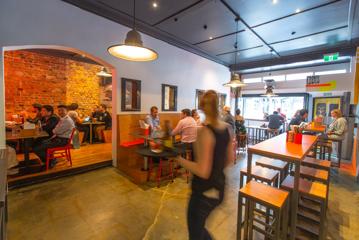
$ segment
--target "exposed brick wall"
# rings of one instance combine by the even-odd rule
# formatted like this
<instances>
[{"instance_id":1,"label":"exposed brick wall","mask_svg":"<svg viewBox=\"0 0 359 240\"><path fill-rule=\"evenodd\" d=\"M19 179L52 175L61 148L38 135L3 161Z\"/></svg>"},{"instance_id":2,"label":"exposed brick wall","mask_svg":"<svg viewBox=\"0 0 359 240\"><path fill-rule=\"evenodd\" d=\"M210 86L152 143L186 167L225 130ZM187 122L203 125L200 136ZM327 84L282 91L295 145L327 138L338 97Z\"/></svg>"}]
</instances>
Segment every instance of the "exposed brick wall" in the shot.
<instances>
[{"instance_id":1,"label":"exposed brick wall","mask_svg":"<svg viewBox=\"0 0 359 240\"><path fill-rule=\"evenodd\" d=\"M66 60L66 76L67 80L66 89L66 103L70 104L74 102L79 104L79 112L86 114L90 113L94 107L100 103L100 92L99 77L96 76L96 73L100 71L101 67L96 65L83 63L70 60Z\"/></svg>"},{"instance_id":2,"label":"exposed brick wall","mask_svg":"<svg viewBox=\"0 0 359 240\"><path fill-rule=\"evenodd\" d=\"M45 55L27 51L6 51L4 55L5 98L6 118L9 119L12 113L19 113L24 110L30 111L32 103L49 104L55 106L61 103L69 104L75 102L79 104L80 108L80 112L86 114L90 113L94 106L100 103L100 93L99 78L95 75L101 68L101 66Z\"/></svg>"}]
</instances>

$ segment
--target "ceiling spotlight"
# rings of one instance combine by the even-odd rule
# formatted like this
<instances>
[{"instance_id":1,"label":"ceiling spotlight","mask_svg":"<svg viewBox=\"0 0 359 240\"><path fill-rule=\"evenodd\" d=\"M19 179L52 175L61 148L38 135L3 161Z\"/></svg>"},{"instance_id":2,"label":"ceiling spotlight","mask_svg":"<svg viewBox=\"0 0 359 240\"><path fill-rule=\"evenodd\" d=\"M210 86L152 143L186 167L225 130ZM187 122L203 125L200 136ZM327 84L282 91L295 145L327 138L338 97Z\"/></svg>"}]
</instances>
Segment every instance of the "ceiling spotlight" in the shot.
<instances>
[{"instance_id":1,"label":"ceiling spotlight","mask_svg":"<svg viewBox=\"0 0 359 240\"><path fill-rule=\"evenodd\" d=\"M104 67L102 67L101 71L96 74L97 76L102 77L112 77L112 74Z\"/></svg>"},{"instance_id":2,"label":"ceiling spotlight","mask_svg":"<svg viewBox=\"0 0 359 240\"><path fill-rule=\"evenodd\" d=\"M272 4L277 4L278 2L278 0L272 0Z\"/></svg>"},{"instance_id":3,"label":"ceiling spotlight","mask_svg":"<svg viewBox=\"0 0 359 240\"><path fill-rule=\"evenodd\" d=\"M293 31L292 30L291 35L295 35L296 33L297 32Z\"/></svg>"},{"instance_id":4,"label":"ceiling spotlight","mask_svg":"<svg viewBox=\"0 0 359 240\"><path fill-rule=\"evenodd\" d=\"M294 12L298 13L302 11L300 9L295 9L297 10Z\"/></svg>"},{"instance_id":5,"label":"ceiling spotlight","mask_svg":"<svg viewBox=\"0 0 359 240\"><path fill-rule=\"evenodd\" d=\"M312 41L312 39L310 38L307 39L310 41Z\"/></svg>"},{"instance_id":6,"label":"ceiling spotlight","mask_svg":"<svg viewBox=\"0 0 359 240\"><path fill-rule=\"evenodd\" d=\"M158 4L155 2L153 2L152 5L155 9L156 8L158 7Z\"/></svg>"},{"instance_id":7,"label":"ceiling spotlight","mask_svg":"<svg viewBox=\"0 0 359 240\"><path fill-rule=\"evenodd\" d=\"M211 36L210 35L209 40L212 40L214 38Z\"/></svg>"}]
</instances>

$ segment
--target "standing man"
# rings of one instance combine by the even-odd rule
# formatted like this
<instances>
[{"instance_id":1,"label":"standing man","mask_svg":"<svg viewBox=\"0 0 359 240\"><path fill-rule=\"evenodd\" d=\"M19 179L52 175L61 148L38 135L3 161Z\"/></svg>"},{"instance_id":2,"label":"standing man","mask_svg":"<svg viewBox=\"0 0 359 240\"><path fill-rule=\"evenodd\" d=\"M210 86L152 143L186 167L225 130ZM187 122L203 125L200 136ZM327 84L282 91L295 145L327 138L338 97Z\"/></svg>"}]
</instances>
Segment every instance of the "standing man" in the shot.
<instances>
[{"instance_id":1,"label":"standing man","mask_svg":"<svg viewBox=\"0 0 359 240\"><path fill-rule=\"evenodd\" d=\"M35 146L33 149L34 153L40 158L43 163L46 163L46 159L47 149L56 147L65 146L68 142L71 135L72 131L75 126L73 121L67 114L67 106L65 105L60 105L56 108L58 108L58 114L60 118L59 122L53 130L53 136L49 139L46 140L41 143L41 145ZM53 159L50 163L50 168L54 167L56 163L55 159Z\"/></svg>"},{"instance_id":2,"label":"standing man","mask_svg":"<svg viewBox=\"0 0 359 240\"><path fill-rule=\"evenodd\" d=\"M150 114L146 116L145 121L150 127L151 135L154 131L162 129L161 128L160 125L160 120L158 114L158 108L156 106L152 106L150 110Z\"/></svg>"},{"instance_id":3,"label":"standing man","mask_svg":"<svg viewBox=\"0 0 359 240\"><path fill-rule=\"evenodd\" d=\"M234 133L235 129L235 122L234 118L231 114L230 111L230 107L228 106L224 106L223 109L223 113L222 120L231 126L231 130L234 131L231 133Z\"/></svg>"}]
</instances>

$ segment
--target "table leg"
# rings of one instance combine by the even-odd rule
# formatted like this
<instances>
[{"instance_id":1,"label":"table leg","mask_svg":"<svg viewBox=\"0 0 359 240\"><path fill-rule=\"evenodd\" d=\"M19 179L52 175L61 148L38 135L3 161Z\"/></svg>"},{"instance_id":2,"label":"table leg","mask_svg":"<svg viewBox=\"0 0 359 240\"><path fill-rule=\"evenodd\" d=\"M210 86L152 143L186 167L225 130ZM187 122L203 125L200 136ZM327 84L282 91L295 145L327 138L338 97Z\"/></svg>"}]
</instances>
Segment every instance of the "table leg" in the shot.
<instances>
[{"instance_id":1,"label":"table leg","mask_svg":"<svg viewBox=\"0 0 359 240\"><path fill-rule=\"evenodd\" d=\"M143 170L146 171L148 170L148 158L146 155L144 158L144 166Z\"/></svg>"},{"instance_id":2,"label":"table leg","mask_svg":"<svg viewBox=\"0 0 359 240\"><path fill-rule=\"evenodd\" d=\"M24 162L26 167L29 167L30 156L29 155L29 149L30 145L29 147L30 143L29 145L29 139L26 139L25 137L24 142Z\"/></svg>"},{"instance_id":3,"label":"table leg","mask_svg":"<svg viewBox=\"0 0 359 240\"><path fill-rule=\"evenodd\" d=\"M252 176L251 177L252 163L252 153L250 152L248 152L247 161L247 182L249 182L251 180Z\"/></svg>"},{"instance_id":4,"label":"table leg","mask_svg":"<svg viewBox=\"0 0 359 240\"><path fill-rule=\"evenodd\" d=\"M297 218L298 204L299 192L299 188L300 168L300 162L298 161L297 160L294 164L295 168L294 179L294 187L291 200L292 204L291 211L292 209L291 216L291 225L290 238L291 240L295 239L296 226Z\"/></svg>"},{"instance_id":5,"label":"table leg","mask_svg":"<svg viewBox=\"0 0 359 240\"><path fill-rule=\"evenodd\" d=\"M90 136L90 138L89 143L92 144L93 140L92 136L93 134L93 127L92 129L93 126L90 122L89 126L90 130L89 128Z\"/></svg>"}]
</instances>

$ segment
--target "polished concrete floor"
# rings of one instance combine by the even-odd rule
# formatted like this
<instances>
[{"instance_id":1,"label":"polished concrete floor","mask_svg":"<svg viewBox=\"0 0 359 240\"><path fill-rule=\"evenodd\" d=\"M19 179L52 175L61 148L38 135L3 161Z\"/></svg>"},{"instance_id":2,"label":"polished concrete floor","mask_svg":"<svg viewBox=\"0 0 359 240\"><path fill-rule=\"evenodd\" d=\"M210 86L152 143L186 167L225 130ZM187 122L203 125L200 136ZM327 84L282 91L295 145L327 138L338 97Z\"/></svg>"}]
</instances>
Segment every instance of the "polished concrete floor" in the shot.
<instances>
[{"instance_id":1,"label":"polished concrete floor","mask_svg":"<svg viewBox=\"0 0 359 240\"><path fill-rule=\"evenodd\" d=\"M174 183L164 182L160 188L156 188L153 184L142 186L135 185L113 168L104 168L98 170L75 176L63 178L52 181L15 190L9 191L9 211L8 240L20 240L34 239L38 240L75 239L98 239L135 240L139 239L164 240L187 240L186 217L186 211L189 192L189 187L184 178L177 178ZM330 189L330 197L328 213L328 239L338 240L343 239L359 239L359 186L350 179L334 172ZM215 238L219 240L235 239L236 234L237 194L239 182L239 168L245 164L244 159L236 165L227 169L227 192L225 202L213 212L208 222L208 228Z\"/></svg>"}]
</instances>

